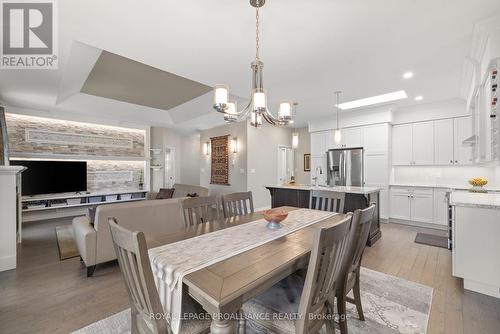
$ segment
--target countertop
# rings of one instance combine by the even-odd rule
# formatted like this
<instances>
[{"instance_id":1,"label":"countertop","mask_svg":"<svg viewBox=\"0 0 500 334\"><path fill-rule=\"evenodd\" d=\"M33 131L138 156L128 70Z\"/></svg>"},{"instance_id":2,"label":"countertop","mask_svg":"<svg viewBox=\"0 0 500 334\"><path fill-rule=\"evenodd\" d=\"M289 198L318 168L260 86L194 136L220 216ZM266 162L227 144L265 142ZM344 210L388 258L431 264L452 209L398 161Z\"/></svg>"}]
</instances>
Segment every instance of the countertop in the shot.
<instances>
[{"instance_id":1,"label":"countertop","mask_svg":"<svg viewBox=\"0 0 500 334\"><path fill-rule=\"evenodd\" d=\"M496 209L500 210L500 193L473 193L465 191L452 191L450 197L450 205L457 206L473 207L489 209Z\"/></svg>"},{"instance_id":2,"label":"countertop","mask_svg":"<svg viewBox=\"0 0 500 334\"><path fill-rule=\"evenodd\" d=\"M435 188L463 190L467 190L472 187L471 186L467 184L457 185L447 184L425 183L412 183L409 182L405 183L391 183L390 186L399 187L416 187ZM500 191L500 188L496 187L488 187L488 185L487 184L484 188L489 191Z\"/></svg>"},{"instance_id":3,"label":"countertop","mask_svg":"<svg viewBox=\"0 0 500 334\"><path fill-rule=\"evenodd\" d=\"M294 185L279 185L273 184L275 185L266 185L266 188L280 188L284 189L307 190L309 191L314 190L319 190L324 191L339 192L357 194L367 194L379 192L382 188L372 187L366 187L344 186L337 186L333 187L323 186L316 186L300 184Z\"/></svg>"}]
</instances>

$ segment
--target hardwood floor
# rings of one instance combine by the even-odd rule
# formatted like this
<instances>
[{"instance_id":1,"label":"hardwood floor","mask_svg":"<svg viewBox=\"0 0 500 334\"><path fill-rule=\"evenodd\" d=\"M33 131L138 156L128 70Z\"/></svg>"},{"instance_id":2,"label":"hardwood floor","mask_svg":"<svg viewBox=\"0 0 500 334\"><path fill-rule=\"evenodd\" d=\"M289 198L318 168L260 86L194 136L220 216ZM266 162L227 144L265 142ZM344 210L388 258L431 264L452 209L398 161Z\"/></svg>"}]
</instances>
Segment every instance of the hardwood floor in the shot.
<instances>
[{"instance_id":1,"label":"hardwood floor","mask_svg":"<svg viewBox=\"0 0 500 334\"><path fill-rule=\"evenodd\" d=\"M87 279L78 258L60 261L55 238L55 226L69 223L69 219L25 224L24 241L18 251L18 270L0 273L0 333L67 333L120 311L128 307L127 295L117 264L113 263L98 266L94 277ZM500 333L500 300L463 290L461 280L451 276L451 254L448 250L414 243L416 232L430 230L389 223L381 225L382 237L373 247L366 249L363 260L363 266L433 287L434 291L428 333L451 333L455 334Z\"/></svg>"}]
</instances>

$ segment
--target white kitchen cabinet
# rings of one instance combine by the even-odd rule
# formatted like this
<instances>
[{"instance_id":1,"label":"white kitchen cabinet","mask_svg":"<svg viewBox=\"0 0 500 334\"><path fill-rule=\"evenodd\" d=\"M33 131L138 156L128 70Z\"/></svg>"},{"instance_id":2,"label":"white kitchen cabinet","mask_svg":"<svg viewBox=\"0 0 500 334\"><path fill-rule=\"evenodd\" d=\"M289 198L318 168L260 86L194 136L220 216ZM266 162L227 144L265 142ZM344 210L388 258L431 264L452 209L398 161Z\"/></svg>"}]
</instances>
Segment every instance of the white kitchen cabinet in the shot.
<instances>
[{"instance_id":1,"label":"white kitchen cabinet","mask_svg":"<svg viewBox=\"0 0 500 334\"><path fill-rule=\"evenodd\" d=\"M419 122L413 124L412 135L413 157L413 165L430 165L434 164L434 124L433 120L428 122Z\"/></svg>"},{"instance_id":2,"label":"white kitchen cabinet","mask_svg":"<svg viewBox=\"0 0 500 334\"><path fill-rule=\"evenodd\" d=\"M327 135L327 131L321 131L319 132L312 132L311 135L311 156L314 157L324 156L326 151L327 151L326 147Z\"/></svg>"},{"instance_id":3,"label":"white kitchen cabinet","mask_svg":"<svg viewBox=\"0 0 500 334\"><path fill-rule=\"evenodd\" d=\"M433 222L440 225L447 226L448 222L448 199L447 194L449 190L441 188L434 188L434 207Z\"/></svg>"},{"instance_id":4,"label":"white kitchen cabinet","mask_svg":"<svg viewBox=\"0 0 500 334\"><path fill-rule=\"evenodd\" d=\"M391 188L390 197L390 217L392 218L406 220L411 220L411 210L410 193L407 188Z\"/></svg>"},{"instance_id":5,"label":"white kitchen cabinet","mask_svg":"<svg viewBox=\"0 0 500 334\"><path fill-rule=\"evenodd\" d=\"M454 148L455 144L454 129L454 119L444 119L442 120L438 120L434 122L434 129L435 145L434 156L436 165L453 165L455 160L454 157Z\"/></svg>"},{"instance_id":6,"label":"white kitchen cabinet","mask_svg":"<svg viewBox=\"0 0 500 334\"><path fill-rule=\"evenodd\" d=\"M413 124L404 124L402 125L394 125L393 130L392 153L393 165L413 165L413 145L412 140Z\"/></svg>"},{"instance_id":7,"label":"white kitchen cabinet","mask_svg":"<svg viewBox=\"0 0 500 334\"><path fill-rule=\"evenodd\" d=\"M454 160L455 164L459 164L464 165L472 164L473 158L473 150L472 146L468 145L463 145L463 141L473 135L472 126L472 118L467 116L468 117L460 117L454 119L454 138L455 142L454 149Z\"/></svg>"},{"instance_id":8,"label":"white kitchen cabinet","mask_svg":"<svg viewBox=\"0 0 500 334\"><path fill-rule=\"evenodd\" d=\"M387 152L373 152L365 151L364 160L364 174L365 184L376 185L382 184L387 185L389 181L389 160Z\"/></svg>"},{"instance_id":9,"label":"white kitchen cabinet","mask_svg":"<svg viewBox=\"0 0 500 334\"><path fill-rule=\"evenodd\" d=\"M316 157L311 156L311 173L310 171L311 179L311 184L315 184L315 180L312 178L318 177L318 185L326 185L327 180L326 167L326 156Z\"/></svg>"},{"instance_id":10,"label":"white kitchen cabinet","mask_svg":"<svg viewBox=\"0 0 500 334\"><path fill-rule=\"evenodd\" d=\"M433 221L433 190L426 188L417 188L412 191L410 195L411 210L411 220L417 222L432 223Z\"/></svg>"},{"instance_id":11,"label":"white kitchen cabinet","mask_svg":"<svg viewBox=\"0 0 500 334\"><path fill-rule=\"evenodd\" d=\"M362 130L361 128L347 128L342 130L342 141L344 146L343 147L351 148L358 147L362 147L363 145Z\"/></svg>"},{"instance_id":12,"label":"white kitchen cabinet","mask_svg":"<svg viewBox=\"0 0 500 334\"><path fill-rule=\"evenodd\" d=\"M362 128L363 132L362 134L363 142L363 147L366 152L387 152L389 149L389 124L379 124L375 125L367 126Z\"/></svg>"},{"instance_id":13,"label":"white kitchen cabinet","mask_svg":"<svg viewBox=\"0 0 500 334\"><path fill-rule=\"evenodd\" d=\"M390 196L391 200L390 205L390 217L392 218L427 223L433 223L433 190L430 188L396 187L392 187Z\"/></svg>"}]
</instances>

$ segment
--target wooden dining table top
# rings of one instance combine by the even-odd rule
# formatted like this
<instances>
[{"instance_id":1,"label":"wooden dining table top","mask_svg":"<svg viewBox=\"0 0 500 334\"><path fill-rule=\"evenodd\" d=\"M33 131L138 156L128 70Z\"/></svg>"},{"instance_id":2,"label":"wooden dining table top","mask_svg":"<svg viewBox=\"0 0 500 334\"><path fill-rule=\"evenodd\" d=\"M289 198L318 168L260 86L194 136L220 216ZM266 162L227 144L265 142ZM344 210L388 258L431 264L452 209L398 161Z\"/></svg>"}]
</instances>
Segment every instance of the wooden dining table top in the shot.
<instances>
[{"instance_id":1,"label":"wooden dining table top","mask_svg":"<svg viewBox=\"0 0 500 334\"><path fill-rule=\"evenodd\" d=\"M189 295L200 303L208 313L236 313L243 303L269 288L276 283L296 271L307 266L312 243L314 229L323 224L330 224L341 221L347 215L343 214L336 214L325 221L314 224L229 258L208 266L184 276L183 281L185 288ZM150 236L146 237L148 248L152 248L205 234L258 220L263 218L262 213L255 213L229 218L224 218L190 227L177 229L166 235ZM294 207L280 207L288 212L299 209Z\"/></svg>"}]
</instances>

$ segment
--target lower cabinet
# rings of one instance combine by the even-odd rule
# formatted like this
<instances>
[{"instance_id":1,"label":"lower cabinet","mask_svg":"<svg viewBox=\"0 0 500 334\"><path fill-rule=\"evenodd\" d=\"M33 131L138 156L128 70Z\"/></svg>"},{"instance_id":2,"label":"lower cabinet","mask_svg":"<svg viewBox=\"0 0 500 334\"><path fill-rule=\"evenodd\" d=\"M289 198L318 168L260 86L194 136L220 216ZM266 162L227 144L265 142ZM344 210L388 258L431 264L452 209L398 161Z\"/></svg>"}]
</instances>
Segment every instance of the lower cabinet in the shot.
<instances>
[{"instance_id":1,"label":"lower cabinet","mask_svg":"<svg viewBox=\"0 0 500 334\"><path fill-rule=\"evenodd\" d=\"M444 226L448 225L448 195L449 190L444 188L434 188L434 212L433 223Z\"/></svg>"},{"instance_id":2,"label":"lower cabinet","mask_svg":"<svg viewBox=\"0 0 500 334\"><path fill-rule=\"evenodd\" d=\"M391 187L390 204L390 217L392 218L427 223L433 223L433 214L434 216L433 207L433 188L394 187Z\"/></svg>"}]
</instances>

